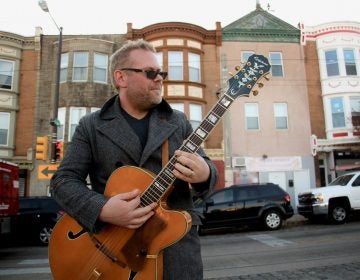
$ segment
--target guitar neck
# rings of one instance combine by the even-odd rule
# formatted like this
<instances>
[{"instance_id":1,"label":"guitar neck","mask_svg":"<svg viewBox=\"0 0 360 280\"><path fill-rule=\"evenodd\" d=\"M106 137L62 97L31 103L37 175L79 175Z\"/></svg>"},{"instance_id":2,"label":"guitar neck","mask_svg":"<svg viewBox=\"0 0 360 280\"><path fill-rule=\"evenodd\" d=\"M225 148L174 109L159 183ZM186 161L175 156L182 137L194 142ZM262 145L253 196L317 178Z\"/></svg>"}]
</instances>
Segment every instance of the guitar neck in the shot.
<instances>
[{"instance_id":1,"label":"guitar neck","mask_svg":"<svg viewBox=\"0 0 360 280\"><path fill-rule=\"evenodd\" d=\"M265 56L253 54L249 58L244 67L237 72L233 77L228 80L229 88L213 107L206 117L185 141L179 149L186 152L195 153L199 148L201 144L205 141L212 130L215 127L234 101L239 96L248 96L253 87L257 84L259 79L265 76L269 71L271 66ZM173 156L154 179L141 197L141 206L146 206L154 202L159 203L160 201L169 190L176 178L173 173L177 160L175 156Z\"/></svg>"},{"instance_id":2,"label":"guitar neck","mask_svg":"<svg viewBox=\"0 0 360 280\"><path fill-rule=\"evenodd\" d=\"M218 123L232 103L235 100L225 93L218 101L200 124L183 143L179 150L191 153L195 153L206 139ZM154 179L146 191L141 195L141 206L146 206L154 202L159 203L163 196L165 195L172 185L176 178L173 173L177 161L175 156L172 156L168 162Z\"/></svg>"}]
</instances>

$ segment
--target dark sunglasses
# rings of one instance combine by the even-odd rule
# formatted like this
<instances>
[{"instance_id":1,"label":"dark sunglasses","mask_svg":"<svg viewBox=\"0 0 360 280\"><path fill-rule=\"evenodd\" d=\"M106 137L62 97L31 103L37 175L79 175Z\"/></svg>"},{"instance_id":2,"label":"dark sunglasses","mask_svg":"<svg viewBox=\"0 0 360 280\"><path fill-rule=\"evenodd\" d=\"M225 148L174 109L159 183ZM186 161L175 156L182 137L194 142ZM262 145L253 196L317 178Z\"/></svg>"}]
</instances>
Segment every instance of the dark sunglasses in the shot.
<instances>
[{"instance_id":1,"label":"dark sunglasses","mask_svg":"<svg viewBox=\"0 0 360 280\"><path fill-rule=\"evenodd\" d=\"M133 68L122 68L121 70L137 72L141 72L145 73L147 78L151 80L154 80L159 74L164 80L167 76L167 72L160 71L159 69L157 70L148 70Z\"/></svg>"}]
</instances>

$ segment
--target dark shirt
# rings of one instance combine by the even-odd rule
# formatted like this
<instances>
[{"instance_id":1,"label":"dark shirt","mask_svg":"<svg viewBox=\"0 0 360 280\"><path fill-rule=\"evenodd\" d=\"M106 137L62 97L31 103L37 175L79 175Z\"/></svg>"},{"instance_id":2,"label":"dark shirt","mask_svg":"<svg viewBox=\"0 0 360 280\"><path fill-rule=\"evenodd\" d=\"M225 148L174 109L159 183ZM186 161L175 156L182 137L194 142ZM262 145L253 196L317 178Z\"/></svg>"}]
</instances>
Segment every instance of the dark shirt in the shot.
<instances>
[{"instance_id":1,"label":"dark shirt","mask_svg":"<svg viewBox=\"0 0 360 280\"><path fill-rule=\"evenodd\" d=\"M140 119L135 118L127 113L126 111L121 108L121 112L128 123L137 135L141 143L143 150L145 146L147 141L148 136L149 122L150 117L151 113L148 113L144 118Z\"/></svg>"}]
</instances>

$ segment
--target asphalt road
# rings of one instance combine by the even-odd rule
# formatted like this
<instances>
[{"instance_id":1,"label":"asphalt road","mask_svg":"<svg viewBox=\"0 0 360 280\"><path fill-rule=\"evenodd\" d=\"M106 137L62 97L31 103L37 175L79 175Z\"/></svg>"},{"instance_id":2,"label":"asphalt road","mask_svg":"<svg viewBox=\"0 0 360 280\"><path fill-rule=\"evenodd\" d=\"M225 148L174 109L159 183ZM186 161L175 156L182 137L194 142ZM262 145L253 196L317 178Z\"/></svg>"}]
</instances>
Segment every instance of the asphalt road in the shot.
<instances>
[{"instance_id":1,"label":"asphalt road","mask_svg":"<svg viewBox=\"0 0 360 280\"><path fill-rule=\"evenodd\" d=\"M276 231L260 231L244 228L235 230L217 231L210 232L201 237L205 279L232 280L236 279L263 280L293 279L318 280L353 280L360 279L360 218L343 225L310 224L299 221L289 224L283 229ZM52 279L47 258L47 247L23 246L7 246L3 244L0 250L0 279L13 280L27 279L46 280Z\"/></svg>"},{"instance_id":2,"label":"asphalt road","mask_svg":"<svg viewBox=\"0 0 360 280\"><path fill-rule=\"evenodd\" d=\"M307 224L290 227L274 232L255 231L243 229L230 233L214 233L201 237L203 250L204 272L205 279L231 280L236 279L264 279L268 280L283 279L301 279L322 280L326 279L341 280L348 280L360 279L360 220L341 225L330 225L325 223L317 224Z\"/></svg>"}]
</instances>

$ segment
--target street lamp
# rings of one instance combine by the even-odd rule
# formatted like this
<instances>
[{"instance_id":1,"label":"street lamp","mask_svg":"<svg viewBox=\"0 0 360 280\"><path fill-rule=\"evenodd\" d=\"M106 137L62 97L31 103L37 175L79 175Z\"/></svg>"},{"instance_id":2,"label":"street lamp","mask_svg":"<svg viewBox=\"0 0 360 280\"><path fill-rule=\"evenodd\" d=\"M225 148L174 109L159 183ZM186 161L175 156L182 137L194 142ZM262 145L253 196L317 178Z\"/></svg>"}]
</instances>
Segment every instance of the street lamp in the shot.
<instances>
[{"instance_id":1,"label":"street lamp","mask_svg":"<svg viewBox=\"0 0 360 280\"><path fill-rule=\"evenodd\" d=\"M41 9L49 14L52 20L59 31L58 55L57 60L56 81L55 86L55 90L53 104L53 117L50 121L50 125L52 126L51 144L51 163L56 163L56 153L57 133L57 129L60 124L58 118L59 93L60 81L61 54L62 50L62 32L63 28L58 26L56 22L52 16L48 8L47 3L45 0L39 0L38 3Z\"/></svg>"}]
</instances>

